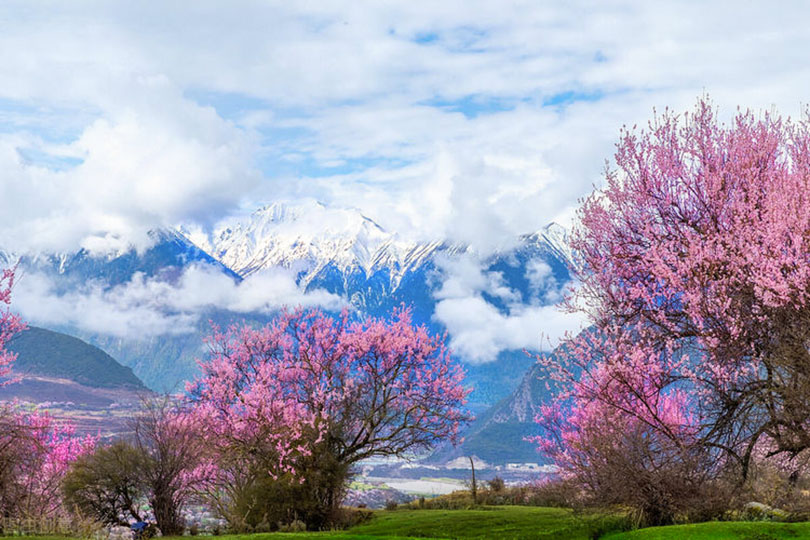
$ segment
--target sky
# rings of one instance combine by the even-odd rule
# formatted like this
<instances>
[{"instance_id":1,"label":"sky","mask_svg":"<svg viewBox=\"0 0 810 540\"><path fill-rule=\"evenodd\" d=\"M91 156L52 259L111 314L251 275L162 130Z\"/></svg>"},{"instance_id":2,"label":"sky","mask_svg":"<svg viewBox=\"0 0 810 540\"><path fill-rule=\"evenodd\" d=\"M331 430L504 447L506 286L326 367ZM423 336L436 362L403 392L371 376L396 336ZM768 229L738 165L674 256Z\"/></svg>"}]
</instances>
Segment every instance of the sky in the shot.
<instances>
[{"instance_id":1,"label":"sky","mask_svg":"<svg viewBox=\"0 0 810 540\"><path fill-rule=\"evenodd\" d=\"M810 32L805 31L810 9L806 2L672 2L412 1L281 2L261 1L31 2L3 1L0 11L0 244L8 250L111 249L122 243L146 242L146 231L157 226L191 225L211 231L218 223L279 199L313 198L331 205L356 207L389 230L408 236L449 238L490 247L515 234L536 230L550 221L570 224L578 200L598 184L622 125L645 124L655 108L687 109L705 92L724 113L742 106L800 115L810 81Z\"/></svg>"},{"instance_id":2,"label":"sky","mask_svg":"<svg viewBox=\"0 0 810 540\"><path fill-rule=\"evenodd\" d=\"M693 1L358 1L55 1L6 0L0 3L0 249L12 252L72 252L82 247L97 253L148 244L149 229L180 226L205 233L274 201L318 200L330 206L358 208L377 223L405 238L467 242L485 252L554 221L571 226L579 200L599 185L622 126L645 125L656 110L685 111L707 93L725 118L741 107L801 116L810 86L810 6L807 2ZM33 311L46 296L56 303L48 313L68 313L68 306L108 306L83 314L105 322L116 319L103 311L113 305L134 317L151 293L173 306L193 301L153 283L132 283L121 298L109 299L105 290L86 290L77 298L53 298L48 285L29 278ZM490 344L497 349L519 345L536 337L535 326L550 315L540 308L521 311L521 328L481 304L479 289L467 296L438 298L458 310L444 314L472 338L466 346L480 350L481 320L522 342ZM288 279L270 276L279 297L259 299L271 303L297 297ZM243 294L221 286L219 303L230 307L244 305ZM475 325L461 317L477 306ZM116 324L127 333L129 319ZM210 277L194 274L186 282Z\"/></svg>"}]
</instances>

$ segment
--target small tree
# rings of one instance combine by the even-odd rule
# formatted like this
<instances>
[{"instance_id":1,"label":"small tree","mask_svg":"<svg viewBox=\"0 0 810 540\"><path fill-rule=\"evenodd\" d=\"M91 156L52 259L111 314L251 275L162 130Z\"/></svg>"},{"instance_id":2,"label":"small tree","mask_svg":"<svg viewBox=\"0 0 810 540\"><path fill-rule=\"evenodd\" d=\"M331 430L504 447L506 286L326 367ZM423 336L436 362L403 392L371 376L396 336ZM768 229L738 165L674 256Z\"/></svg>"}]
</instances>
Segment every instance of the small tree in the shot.
<instances>
[{"instance_id":1,"label":"small tree","mask_svg":"<svg viewBox=\"0 0 810 540\"><path fill-rule=\"evenodd\" d=\"M317 311L283 312L272 324L262 329L243 328L214 333L209 341L211 356L200 364L203 375L187 388L198 415L209 427L209 436L219 442L221 456L237 455L260 466L263 476L306 484L314 476L308 466L327 473L320 463L328 463L333 473L315 491L328 515L339 506L351 465L372 456L397 456L428 447L445 438L456 442L460 426L470 418L464 406L468 392L462 387L463 372L451 359L442 338L431 336L424 327L414 327L408 309L396 310L390 320L374 319L352 322L345 311L337 320ZM310 526L323 527L324 522L310 522Z\"/></svg>"},{"instance_id":2,"label":"small tree","mask_svg":"<svg viewBox=\"0 0 810 540\"><path fill-rule=\"evenodd\" d=\"M24 505L26 491L21 480L28 465L41 457L45 450L36 434L27 424L23 423L17 412L9 406L3 406L0 410L0 515L5 516L18 515L20 510Z\"/></svg>"},{"instance_id":3,"label":"small tree","mask_svg":"<svg viewBox=\"0 0 810 540\"><path fill-rule=\"evenodd\" d=\"M144 456L137 448L124 441L118 441L108 446L98 448L93 452L79 458L71 467L64 478L62 486L65 501L69 507L85 515L93 517L106 524L127 526L130 518L140 521L145 517L140 505L147 493L147 485L141 475Z\"/></svg>"},{"instance_id":4,"label":"small tree","mask_svg":"<svg viewBox=\"0 0 810 540\"><path fill-rule=\"evenodd\" d=\"M8 307L11 301L11 294L14 283L15 269L5 269L0 271L0 386L4 386L13 381L6 379L10 374L12 365L16 358L16 354L8 350L6 346L13 336L25 329L25 325L19 317L11 312Z\"/></svg>"},{"instance_id":5,"label":"small tree","mask_svg":"<svg viewBox=\"0 0 810 540\"><path fill-rule=\"evenodd\" d=\"M149 499L158 526L164 535L181 535L185 529L181 512L193 492L192 485L193 480L192 473L202 461L203 441L199 431L206 428L195 423L195 419L182 410L167 396L144 400L141 409L132 422L134 447L141 453L139 473L146 485Z\"/></svg>"},{"instance_id":6,"label":"small tree","mask_svg":"<svg viewBox=\"0 0 810 540\"><path fill-rule=\"evenodd\" d=\"M203 442L199 427L193 418L184 413L168 396L144 400L141 409L131 421L132 437L130 441L119 441L77 461L67 475L63 484L63 491L71 506L85 514L91 515L109 524L122 524L120 516L139 520L146 517L139 507L143 501L148 500L160 531L168 535L183 534L184 528L181 512L193 492L194 473L202 462Z\"/></svg>"}]
</instances>

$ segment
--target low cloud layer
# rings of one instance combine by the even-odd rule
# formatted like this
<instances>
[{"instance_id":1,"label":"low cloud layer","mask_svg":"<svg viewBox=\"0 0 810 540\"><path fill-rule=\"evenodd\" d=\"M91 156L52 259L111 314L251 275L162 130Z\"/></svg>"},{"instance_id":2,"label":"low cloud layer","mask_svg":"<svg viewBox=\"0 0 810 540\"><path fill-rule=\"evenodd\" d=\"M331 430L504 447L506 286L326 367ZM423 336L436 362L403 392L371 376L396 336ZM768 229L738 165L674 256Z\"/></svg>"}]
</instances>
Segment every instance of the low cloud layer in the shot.
<instances>
[{"instance_id":1,"label":"low cloud layer","mask_svg":"<svg viewBox=\"0 0 810 540\"><path fill-rule=\"evenodd\" d=\"M124 338L145 338L169 334L181 334L193 332L207 309L216 308L238 313L271 313L285 306L323 307L329 309L341 308L344 303L341 298L323 291L306 293L299 288L290 272L278 269L257 273L238 283L214 268L204 266L192 266L185 270L177 282L173 284L136 274L129 282L108 289L100 283L92 282L65 293L60 293L54 281L43 273L24 273L16 284L14 294L14 307L27 320L34 324L74 327L86 332L99 333Z\"/></svg>"},{"instance_id":2,"label":"low cloud layer","mask_svg":"<svg viewBox=\"0 0 810 540\"><path fill-rule=\"evenodd\" d=\"M562 284L557 284L546 263L541 260L530 261L527 271L532 297L526 302L518 291L508 287L500 273L486 271L484 263L475 257L467 256L458 259L441 261L439 266L443 274L442 287L434 294L438 301L434 317L446 327L451 337L451 347L468 361L476 363L493 361L501 351L526 349L533 350L549 350L557 346L567 333L580 331L587 321L583 315L564 312L554 304L559 298ZM487 300L486 296L499 303L500 307Z\"/></svg>"}]
</instances>

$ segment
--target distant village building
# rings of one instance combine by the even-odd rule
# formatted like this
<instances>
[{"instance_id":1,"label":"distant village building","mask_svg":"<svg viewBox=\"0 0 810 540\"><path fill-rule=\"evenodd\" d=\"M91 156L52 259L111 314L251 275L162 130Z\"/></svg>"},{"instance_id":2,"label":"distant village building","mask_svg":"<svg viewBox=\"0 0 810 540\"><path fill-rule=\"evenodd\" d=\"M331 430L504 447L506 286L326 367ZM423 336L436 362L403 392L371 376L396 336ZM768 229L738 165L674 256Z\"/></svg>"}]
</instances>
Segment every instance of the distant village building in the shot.
<instances>
[{"instance_id":1,"label":"distant village building","mask_svg":"<svg viewBox=\"0 0 810 540\"><path fill-rule=\"evenodd\" d=\"M506 468L507 471L527 472L553 473L557 471L556 465L544 465L537 463L507 463Z\"/></svg>"}]
</instances>

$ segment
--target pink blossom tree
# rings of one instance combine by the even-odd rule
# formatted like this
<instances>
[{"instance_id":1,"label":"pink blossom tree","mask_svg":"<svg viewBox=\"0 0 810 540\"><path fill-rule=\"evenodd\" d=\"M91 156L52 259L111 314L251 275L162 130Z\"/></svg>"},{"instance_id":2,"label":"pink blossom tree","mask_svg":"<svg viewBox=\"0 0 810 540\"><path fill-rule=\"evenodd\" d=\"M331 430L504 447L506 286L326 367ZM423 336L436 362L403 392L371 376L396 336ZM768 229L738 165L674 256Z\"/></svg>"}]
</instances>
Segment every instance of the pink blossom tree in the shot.
<instances>
[{"instance_id":1,"label":"pink blossom tree","mask_svg":"<svg viewBox=\"0 0 810 540\"><path fill-rule=\"evenodd\" d=\"M25 325L19 317L11 312L9 307L11 300L11 294L14 283L15 268L0 270L0 386L8 384L13 381L6 379L11 374L11 367L17 355L5 348L7 344L15 334L25 329Z\"/></svg>"},{"instance_id":2,"label":"pink blossom tree","mask_svg":"<svg viewBox=\"0 0 810 540\"><path fill-rule=\"evenodd\" d=\"M395 310L390 320L374 319L352 321L347 312L334 319L317 310L283 311L273 323L263 328L232 328L225 332L215 331L209 341L211 356L200 364L203 375L187 387L198 414L207 423L209 436L221 449L220 455L233 459L237 456L261 457L264 476L293 478L298 484L312 483L326 468L346 472L355 462L375 456L400 456L429 447L442 440L459 441L459 428L471 417L464 407L468 391L462 387L463 371L452 359L442 337L432 336L426 328L414 326L408 309ZM322 490L321 505L330 511L339 504L346 477L340 474ZM233 467L226 473L233 477L245 468Z\"/></svg>"},{"instance_id":3,"label":"pink blossom tree","mask_svg":"<svg viewBox=\"0 0 810 540\"><path fill-rule=\"evenodd\" d=\"M143 400L141 409L134 417L130 425L133 433L133 446L141 455L140 466L135 469L144 482L155 520L162 533L166 535L181 535L184 530L184 522L182 514L194 492L194 472L204 461L204 437L200 437L200 430L205 428L198 423L196 418L183 409L174 397L164 396Z\"/></svg>"},{"instance_id":4,"label":"pink blossom tree","mask_svg":"<svg viewBox=\"0 0 810 540\"><path fill-rule=\"evenodd\" d=\"M79 457L93 450L98 438L89 435L82 437L76 436L74 427L69 423L58 423L47 413L35 412L29 413L15 412L12 417L16 423L15 430L19 438L16 443L21 453L13 471L19 496L14 513L26 517L38 517L65 515L67 511L63 503L61 488L63 479L71 464Z\"/></svg>"},{"instance_id":5,"label":"pink blossom tree","mask_svg":"<svg viewBox=\"0 0 810 540\"><path fill-rule=\"evenodd\" d=\"M810 121L793 122L772 114L738 113L730 124L721 124L707 99L700 99L693 113L680 116L668 111L654 119L645 130L624 130L617 146L614 169L607 169L605 186L584 200L572 239L579 287L566 299L569 309L587 311L596 329L570 340L563 354L548 362L552 378L562 390L538 418L544 430L537 440L565 472L578 473L592 465L574 462L577 448L584 448L599 418L619 418L654 434L653 438L681 451L682 461L699 448L702 466L732 468L745 480L757 442L763 435L771 441L772 453L795 455L810 447L810 293Z\"/></svg>"},{"instance_id":6,"label":"pink blossom tree","mask_svg":"<svg viewBox=\"0 0 810 540\"><path fill-rule=\"evenodd\" d=\"M21 515L27 517L39 517L53 515L63 511L60 489L61 480L70 464L79 456L91 449L95 443L95 437L74 437L74 428L68 423L57 424L47 413L21 411L14 404L0 403L0 511L5 515ZM25 325L19 317L10 311L11 295L14 282L15 268L0 271L0 320L0 387L16 382L9 378L16 355L6 349L7 343L19 332L25 329Z\"/></svg>"}]
</instances>

